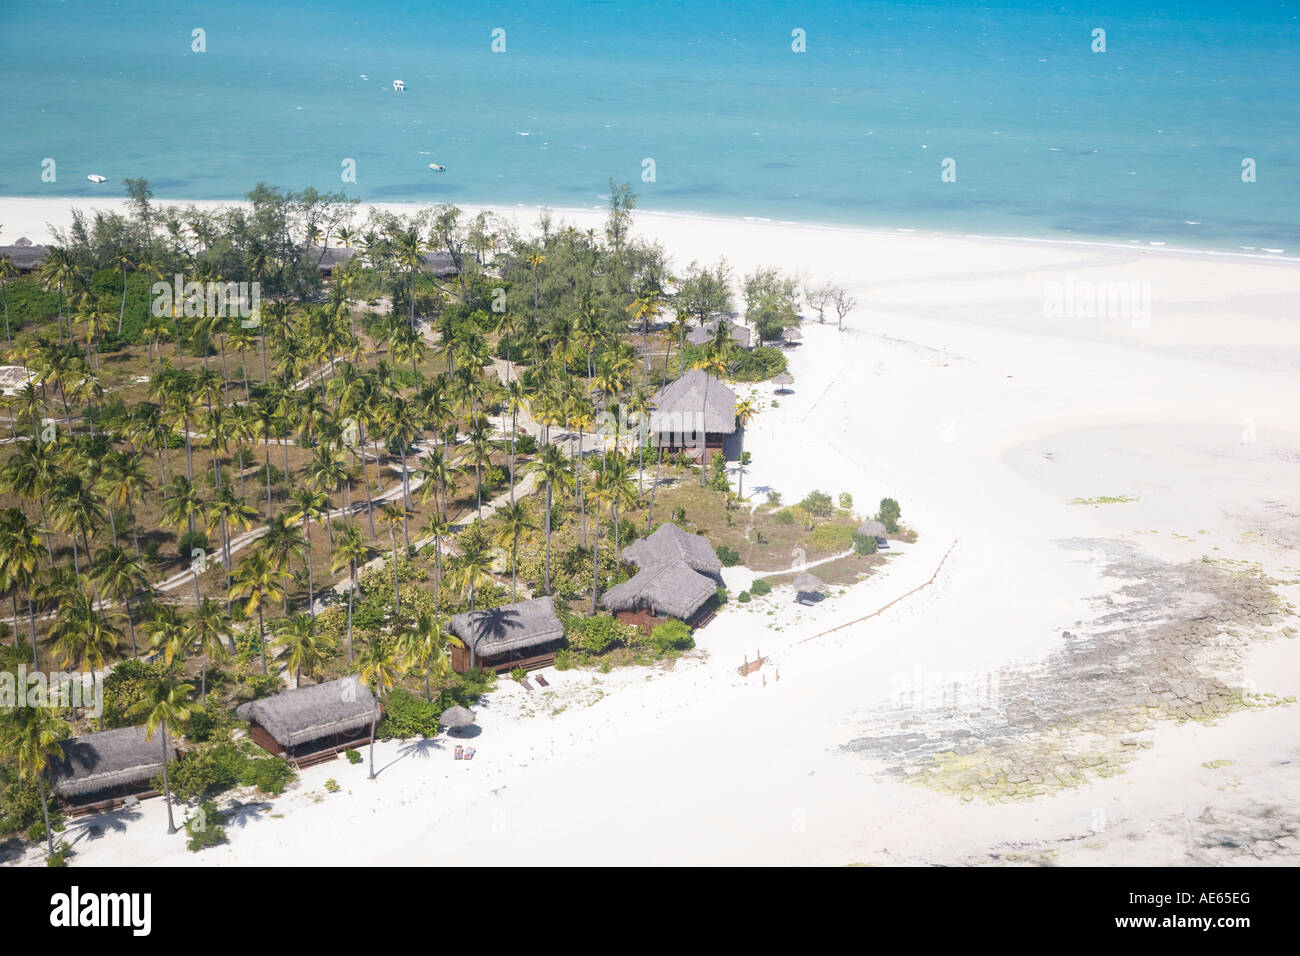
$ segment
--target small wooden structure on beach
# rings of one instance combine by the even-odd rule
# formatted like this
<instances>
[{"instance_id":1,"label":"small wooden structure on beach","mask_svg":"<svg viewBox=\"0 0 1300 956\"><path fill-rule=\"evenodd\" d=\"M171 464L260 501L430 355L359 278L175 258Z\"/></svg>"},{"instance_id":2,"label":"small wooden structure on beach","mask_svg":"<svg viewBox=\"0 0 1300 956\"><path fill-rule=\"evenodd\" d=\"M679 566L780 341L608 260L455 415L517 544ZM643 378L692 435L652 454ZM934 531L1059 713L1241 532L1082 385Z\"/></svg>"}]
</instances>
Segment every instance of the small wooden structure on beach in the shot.
<instances>
[{"instance_id":1,"label":"small wooden structure on beach","mask_svg":"<svg viewBox=\"0 0 1300 956\"><path fill-rule=\"evenodd\" d=\"M563 626L557 617L550 597L538 597L533 599L488 609L458 614L449 619L448 629L464 646L451 648L452 667L459 674L476 667L500 671L516 669L532 670L551 665L564 636Z\"/></svg>"},{"instance_id":2,"label":"small wooden structure on beach","mask_svg":"<svg viewBox=\"0 0 1300 956\"><path fill-rule=\"evenodd\" d=\"M60 798L69 814L74 815L112 809L123 804L130 797L143 798L158 795L150 781L162 772L164 761L174 758L177 753L169 740L165 754L161 729L150 739L146 739L145 727L135 726L104 731L72 738L62 742L63 760L50 760L50 777L54 793Z\"/></svg>"},{"instance_id":3,"label":"small wooden structure on beach","mask_svg":"<svg viewBox=\"0 0 1300 956\"><path fill-rule=\"evenodd\" d=\"M339 752L369 742L372 724L382 719L382 709L369 689L355 676L286 691L241 705L235 712L242 719L248 721L250 738L269 753L283 757L301 767L330 759Z\"/></svg>"}]
</instances>

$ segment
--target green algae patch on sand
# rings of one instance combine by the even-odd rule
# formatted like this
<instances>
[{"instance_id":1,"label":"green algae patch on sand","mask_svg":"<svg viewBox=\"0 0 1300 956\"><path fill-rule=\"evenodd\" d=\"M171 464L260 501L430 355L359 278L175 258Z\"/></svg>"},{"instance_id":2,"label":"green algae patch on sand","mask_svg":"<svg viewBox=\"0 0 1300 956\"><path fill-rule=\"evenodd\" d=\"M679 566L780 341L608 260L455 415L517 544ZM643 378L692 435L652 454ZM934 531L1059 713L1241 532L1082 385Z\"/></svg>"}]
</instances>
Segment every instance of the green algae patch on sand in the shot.
<instances>
[{"instance_id":1,"label":"green algae patch on sand","mask_svg":"<svg viewBox=\"0 0 1300 956\"><path fill-rule=\"evenodd\" d=\"M1106 504L1131 503L1141 500L1136 496L1118 495L1120 496L1102 496L1087 498L1077 497L1070 499L1068 503L1074 505L1087 505L1096 506Z\"/></svg>"}]
</instances>

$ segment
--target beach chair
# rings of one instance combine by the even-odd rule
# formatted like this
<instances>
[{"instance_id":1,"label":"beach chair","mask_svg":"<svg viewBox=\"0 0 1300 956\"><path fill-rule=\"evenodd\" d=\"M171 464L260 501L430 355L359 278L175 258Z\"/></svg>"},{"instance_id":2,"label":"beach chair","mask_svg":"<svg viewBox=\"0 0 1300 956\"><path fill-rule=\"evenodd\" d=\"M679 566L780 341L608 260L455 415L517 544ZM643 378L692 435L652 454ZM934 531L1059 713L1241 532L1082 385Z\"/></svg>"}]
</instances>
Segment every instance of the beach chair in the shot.
<instances>
[{"instance_id":1,"label":"beach chair","mask_svg":"<svg viewBox=\"0 0 1300 956\"><path fill-rule=\"evenodd\" d=\"M454 750L454 760L462 760L464 752L464 747L461 745L457 745Z\"/></svg>"},{"instance_id":2,"label":"beach chair","mask_svg":"<svg viewBox=\"0 0 1300 956\"><path fill-rule=\"evenodd\" d=\"M547 681L542 675L538 674L534 678L538 684L542 687L549 687L549 683Z\"/></svg>"},{"instance_id":3,"label":"beach chair","mask_svg":"<svg viewBox=\"0 0 1300 956\"><path fill-rule=\"evenodd\" d=\"M534 688L527 678L522 678L518 681L520 685L527 690L531 691Z\"/></svg>"},{"instance_id":4,"label":"beach chair","mask_svg":"<svg viewBox=\"0 0 1300 956\"><path fill-rule=\"evenodd\" d=\"M472 760L475 754L475 748L470 747L465 750L464 759L467 760Z\"/></svg>"}]
</instances>

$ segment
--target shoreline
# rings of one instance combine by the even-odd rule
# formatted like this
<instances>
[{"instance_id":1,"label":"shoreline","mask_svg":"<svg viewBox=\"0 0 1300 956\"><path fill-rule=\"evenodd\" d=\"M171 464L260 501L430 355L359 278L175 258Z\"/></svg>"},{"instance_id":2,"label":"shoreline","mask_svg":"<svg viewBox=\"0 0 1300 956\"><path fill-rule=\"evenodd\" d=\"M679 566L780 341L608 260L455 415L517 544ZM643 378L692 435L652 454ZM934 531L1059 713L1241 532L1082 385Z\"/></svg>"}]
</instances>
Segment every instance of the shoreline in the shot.
<instances>
[{"instance_id":1,"label":"shoreline","mask_svg":"<svg viewBox=\"0 0 1300 956\"><path fill-rule=\"evenodd\" d=\"M1286 255L1287 249L1247 251L1167 245L1167 241L1094 237L1090 238L1064 238L936 230L925 228L851 225L708 213L637 208L633 216L671 222L705 223L765 228L794 229L878 238L903 238L1040 245L1050 247L1117 250L1287 263L1300 262L1300 255ZM7 245L20 235L42 244L52 237L46 225L54 218L61 219L64 228L70 220L72 209L120 211L127 203L126 198L84 196L34 197L0 196L0 245ZM487 210L502 216L525 214L533 220L545 208L558 219L604 220L606 210L600 206L555 206L521 203L502 205L478 202L451 203L471 214ZM244 199L190 199L155 196L152 201L160 205L191 205L204 209L248 204ZM360 202L356 206L362 218L370 207L405 214L443 204L438 202ZM20 226L10 224L16 219Z\"/></svg>"}]
</instances>

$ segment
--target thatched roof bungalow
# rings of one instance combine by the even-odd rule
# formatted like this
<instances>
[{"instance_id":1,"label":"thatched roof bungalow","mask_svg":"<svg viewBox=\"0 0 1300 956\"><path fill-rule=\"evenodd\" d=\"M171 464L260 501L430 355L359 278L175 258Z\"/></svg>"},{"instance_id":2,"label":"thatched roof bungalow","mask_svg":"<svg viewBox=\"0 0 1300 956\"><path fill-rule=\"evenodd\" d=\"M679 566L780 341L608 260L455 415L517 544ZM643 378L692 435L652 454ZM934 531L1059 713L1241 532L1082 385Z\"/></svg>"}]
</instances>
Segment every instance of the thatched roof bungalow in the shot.
<instances>
[{"instance_id":1,"label":"thatched roof bungalow","mask_svg":"<svg viewBox=\"0 0 1300 956\"><path fill-rule=\"evenodd\" d=\"M647 537L635 541L623 551L624 558L638 567L638 573L628 580L612 587L601 598L603 606L622 621L635 624L648 633L654 626L673 617L698 627L705 623L711 612L711 600L721 583L721 564L708 540L701 536L690 534L669 521Z\"/></svg>"},{"instance_id":2,"label":"thatched roof bungalow","mask_svg":"<svg viewBox=\"0 0 1300 956\"><path fill-rule=\"evenodd\" d=\"M349 677L287 691L241 705L235 711L241 719L248 721L250 738L269 752L303 765L328 759L341 751L368 741L372 724L380 719L383 711L370 690L357 677Z\"/></svg>"},{"instance_id":3,"label":"thatched roof bungalow","mask_svg":"<svg viewBox=\"0 0 1300 956\"><path fill-rule=\"evenodd\" d=\"M718 327L720 320L714 319L692 329L686 336L686 342L696 346L703 346L712 340ZM746 327L728 321L731 339L740 347L748 349L752 342L752 332Z\"/></svg>"},{"instance_id":4,"label":"thatched roof bungalow","mask_svg":"<svg viewBox=\"0 0 1300 956\"><path fill-rule=\"evenodd\" d=\"M127 796L156 796L149 781L163 771L164 749L161 729L148 741L145 728L139 726L103 731L69 739L62 744L64 759L50 761L50 772L53 791L74 812L104 809L120 804ZM175 758L176 752L169 739L166 750L166 759Z\"/></svg>"},{"instance_id":5,"label":"thatched roof bungalow","mask_svg":"<svg viewBox=\"0 0 1300 956\"><path fill-rule=\"evenodd\" d=\"M736 397L734 392L717 378L700 369L691 369L655 394L650 419L651 442L669 452L679 451L706 461L714 452L722 451L730 461L739 458L739 430L736 420Z\"/></svg>"},{"instance_id":6,"label":"thatched roof bungalow","mask_svg":"<svg viewBox=\"0 0 1300 956\"><path fill-rule=\"evenodd\" d=\"M49 246L33 244L29 240L21 239L13 245L0 245L0 258L9 257L18 273L28 273L34 271L49 254Z\"/></svg>"},{"instance_id":7,"label":"thatched roof bungalow","mask_svg":"<svg viewBox=\"0 0 1300 956\"><path fill-rule=\"evenodd\" d=\"M458 614L450 619L448 629L465 647L452 647L452 664L455 671L462 673L475 667L500 671L521 667L527 670L546 666L554 662L554 653L564 636L563 626L556 615L551 597L540 597L493 608Z\"/></svg>"}]
</instances>

